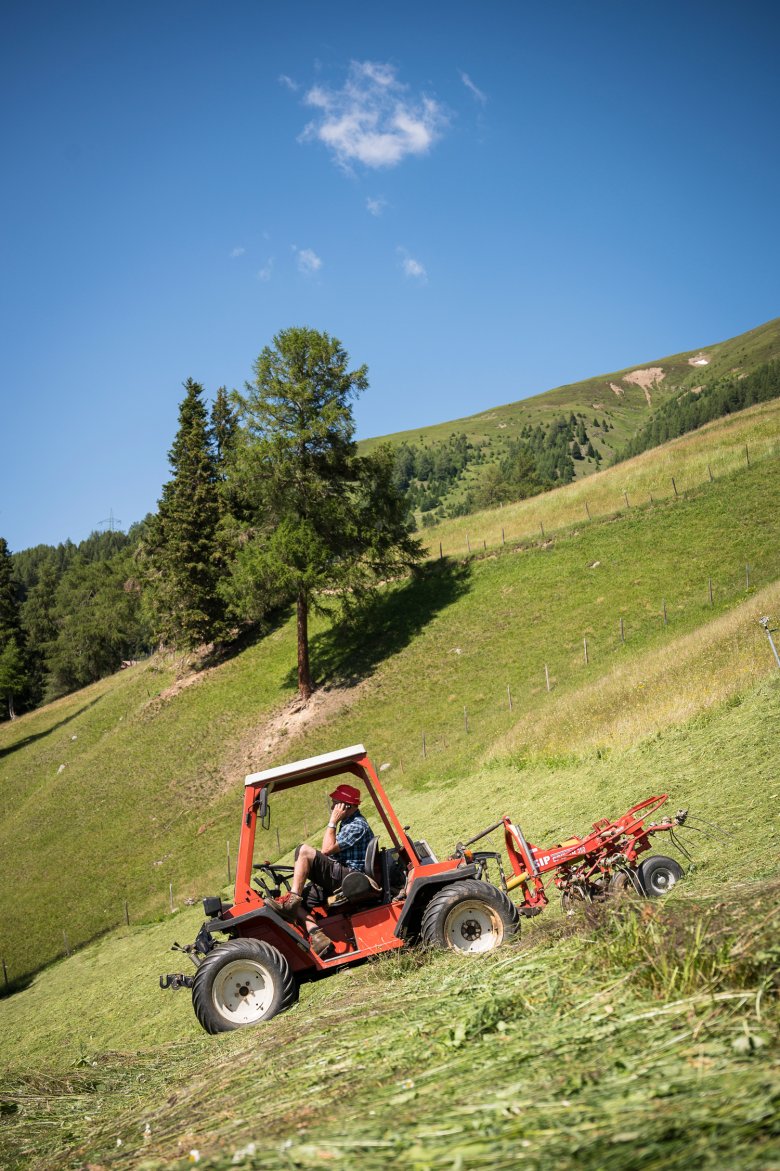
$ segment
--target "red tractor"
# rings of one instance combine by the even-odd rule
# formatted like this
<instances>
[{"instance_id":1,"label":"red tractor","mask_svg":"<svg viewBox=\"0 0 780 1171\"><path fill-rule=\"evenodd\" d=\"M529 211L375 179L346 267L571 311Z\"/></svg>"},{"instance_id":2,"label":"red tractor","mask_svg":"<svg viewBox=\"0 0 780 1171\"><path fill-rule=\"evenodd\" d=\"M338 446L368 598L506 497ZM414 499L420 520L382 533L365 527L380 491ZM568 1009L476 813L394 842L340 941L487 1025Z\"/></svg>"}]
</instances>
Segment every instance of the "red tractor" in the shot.
<instances>
[{"instance_id":1,"label":"red tractor","mask_svg":"<svg viewBox=\"0 0 780 1171\"><path fill-rule=\"evenodd\" d=\"M684 874L677 861L657 854L639 862L652 834L663 831L687 854L673 832L686 821L687 811L655 821L648 820L668 798L665 794L642 801L616 821L596 821L589 833L546 848L528 844L520 828L506 817L457 847L450 858L439 862L425 841L411 839L397 817L361 744L247 776L233 905L223 905L219 897L203 899L207 918L192 945L172 947L189 955L196 968L195 976L173 973L160 977L161 988L191 987L195 1015L207 1033L219 1033L268 1019L294 1005L301 984L380 954L417 942L473 956L493 949L519 930L519 915L537 915L547 903L543 874L549 873L561 894L565 910L627 889L650 898L664 893ZM270 827L270 794L335 778L348 773L365 787L388 837L385 845L375 835L369 843L363 871L349 871L335 895L315 911L318 927L332 943L324 957L315 953L302 929L282 917L269 903L290 888L293 867L254 861L256 829ZM501 827L512 874L506 877L499 852L475 850L472 845ZM522 900L519 911L507 895L510 889ZM497 867L497 884L488 880L488 868Z\"/></svg>"},{"instance_id":2,"label":"red tractor","mask_svg":"<svg viewBox=\"0 0 780 1171\"><path fill-rule=\"evenodd\" d=\"M249 775L246 779L244 805L233 904L225 907L219 897L203 899L207 919L193 944L181 949L197 964L194 977L177 973L160 977L161 987L191 987L195 1014L206 1032L216 1033L266 1020L295 1004L300 984L415 941L472 955L491 950L518 930L518 911L507 895L482 877L485 863L478 858L455 857L439 863L425 841L412 841L398 819L361 744L349 748ZM318 910L319 926L333 942L326 959L316 955L302 931L281 917L264 900L288 889L293 867L253 861L257 825L269 826L269 796L286 790L331 779L349 773L365 787L388 837L385 845L375 836L368 845L364 871L353 871L344 880L340 891Z\"/></svg>"}]
</instances>

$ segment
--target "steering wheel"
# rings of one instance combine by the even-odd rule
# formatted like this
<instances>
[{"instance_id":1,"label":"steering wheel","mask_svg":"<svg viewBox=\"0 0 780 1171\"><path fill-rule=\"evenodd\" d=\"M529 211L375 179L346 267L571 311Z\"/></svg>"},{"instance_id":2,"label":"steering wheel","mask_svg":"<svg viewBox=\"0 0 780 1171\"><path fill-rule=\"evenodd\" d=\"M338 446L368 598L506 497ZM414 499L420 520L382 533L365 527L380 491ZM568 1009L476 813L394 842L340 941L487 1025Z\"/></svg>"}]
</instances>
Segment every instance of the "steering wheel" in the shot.
<instances>
[{"instance_id":1,"label":"steering wheel","mask_svg":"<svg viewBox=\"0 0 780 1171\"><path fill-rule=\"evenodd\" d=\"M252 866L254 872L251 882L262 894L277 898L282 892L282 888L289 892L291 885L291 879L294 871L294 867L275 864L266 861Z\"/></svg>"}]
</instances>

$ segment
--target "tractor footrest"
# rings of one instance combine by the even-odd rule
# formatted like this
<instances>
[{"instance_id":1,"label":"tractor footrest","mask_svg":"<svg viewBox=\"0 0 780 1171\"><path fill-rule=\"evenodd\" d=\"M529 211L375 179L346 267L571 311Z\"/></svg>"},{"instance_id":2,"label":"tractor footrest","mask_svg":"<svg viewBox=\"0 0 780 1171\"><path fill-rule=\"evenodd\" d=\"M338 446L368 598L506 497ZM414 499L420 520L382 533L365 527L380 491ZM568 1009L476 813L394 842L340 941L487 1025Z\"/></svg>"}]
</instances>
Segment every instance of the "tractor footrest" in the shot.
<instances>
[{"instance_id":1,"label":"tractor footrest","mask_svg":"<svg viewBox=\"0 0 780 1171\"><path fill-rule=\"evenodd\" d=\"M183 987L192 988L194 980L193 976L186 975L182 973L170 973L159 976L159 981L161 989L165 989L170 988L175 990Z\"/></svg>"}]
</instances>

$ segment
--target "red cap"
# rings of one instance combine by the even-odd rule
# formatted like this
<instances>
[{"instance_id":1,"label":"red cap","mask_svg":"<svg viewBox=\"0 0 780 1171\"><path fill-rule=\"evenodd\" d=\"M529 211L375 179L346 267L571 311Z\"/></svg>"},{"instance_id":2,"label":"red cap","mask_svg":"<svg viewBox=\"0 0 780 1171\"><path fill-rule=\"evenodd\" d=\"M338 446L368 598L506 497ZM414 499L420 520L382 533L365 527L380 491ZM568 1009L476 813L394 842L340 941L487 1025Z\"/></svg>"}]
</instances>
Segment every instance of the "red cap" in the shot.
<instances>
[{"instance_id":1,"label":"red cap","mask_svg":"<svg viewBox=\"0 0 780 1171\"><path fill-rule=\"evenodd\" d=\"M330 794L330 798L338 803L353 805L359 805L361 798L361 794L359 790L353 786L346 784L341 784Z\"/></svg>"}]
</instances>

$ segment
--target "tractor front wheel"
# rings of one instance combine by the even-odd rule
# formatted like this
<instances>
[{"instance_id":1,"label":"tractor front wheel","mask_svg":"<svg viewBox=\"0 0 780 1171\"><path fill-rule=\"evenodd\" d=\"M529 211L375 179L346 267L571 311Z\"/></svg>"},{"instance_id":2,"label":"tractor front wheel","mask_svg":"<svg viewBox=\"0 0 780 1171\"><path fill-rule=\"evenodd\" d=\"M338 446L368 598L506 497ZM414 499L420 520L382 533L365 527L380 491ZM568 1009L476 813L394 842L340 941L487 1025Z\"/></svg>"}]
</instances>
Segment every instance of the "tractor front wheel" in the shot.
<instances>
[{"instance_id":1,"label":"tractor front wheel","mask_svg":"<svg viewBox=\"0 0 780 1171\"><path fill-rule=\"evenodd\" d=\"M648 897L658 897L668 892L684 875L684 871L677 861L672 858L660 855L655 855L645 859L638 867L637 874L642 891Z\"/></svg>"},{"instance_id":2,"label":"tractor front wheel","mask_svg":"<svg viewBox=\"0 0 780 1171\"><path fill-rule=\"evenodd\" d=\"M425 945L448 949L463 954L473 955L493 950L519 930L519 919L516 907L502 891L486 882L469 879L450 883L432 897L422 916L421 937Z\"/></svg>"},{"instance_id":3,"label":"tractor front wheel","mask_svg":"<svg viewBox=\"0 0 780 1171\"><path fill-rule=\"evenodd\" d=\"M202 961L194 978L192 995L195 1014L202 1027L211 1035L264 1021L286 1010L296 1001L298 989L287 960L276 948L266 943L249 939L237 939L220 945Z\"/></svg>"}]
</instances>

